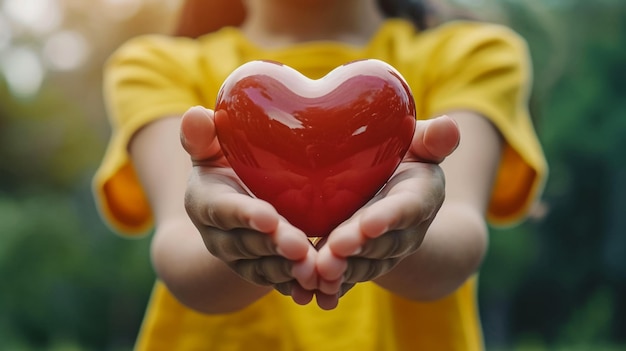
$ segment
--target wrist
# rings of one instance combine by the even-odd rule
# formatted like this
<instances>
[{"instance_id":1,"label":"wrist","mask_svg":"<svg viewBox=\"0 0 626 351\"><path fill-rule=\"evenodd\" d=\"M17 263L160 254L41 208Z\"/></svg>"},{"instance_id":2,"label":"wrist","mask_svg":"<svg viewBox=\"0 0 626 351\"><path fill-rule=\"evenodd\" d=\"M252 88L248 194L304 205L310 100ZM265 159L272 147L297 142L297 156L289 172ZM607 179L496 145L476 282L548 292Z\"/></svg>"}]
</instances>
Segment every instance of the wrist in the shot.
<instances>
[{"instance_id":1,"label":"wrist","mask_svg":"<svg viewBox=\"0 0 626 351\"><path fill-rule=\"evenodd\" d=\"M488 232L486 224L481 214L474 211L468 211L467 208L446 206L441 209L435 221L431 225L419 249L399 262L391 271L375 280L377 284L386 289L412 300L419 301L430 301L442 298L452 293L477 272L487 250Z\"/></svg>"},{"instance_id":2,"label":"wrist","mask_svg":"<svg viewBox=\"0 0 626 351\"><path fill-rule=\"evenodd\" d=\"M256 301L271 291L271 287L257 285L247 281L238 275L224 262L209 253L205 246L197 230L188 219L167 225L158 226L151 243L151 250L153 265L158 277L179 302L200 313L217 314L235 312L244 308Z\"/></svg>"}]
</instances>

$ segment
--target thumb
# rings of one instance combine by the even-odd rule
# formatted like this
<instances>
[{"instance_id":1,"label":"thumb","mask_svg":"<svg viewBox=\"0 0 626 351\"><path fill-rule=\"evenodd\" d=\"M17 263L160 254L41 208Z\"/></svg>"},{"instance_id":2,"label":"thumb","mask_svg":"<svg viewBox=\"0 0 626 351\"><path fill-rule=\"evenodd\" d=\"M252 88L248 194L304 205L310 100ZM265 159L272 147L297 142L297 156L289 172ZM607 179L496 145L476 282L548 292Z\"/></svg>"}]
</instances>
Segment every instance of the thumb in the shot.
<instances>
[{"instance_id":1,"label":"thumb","mask_svg":"<svg viewBox=\"0 0 626 351\"><path fill-rule=\"evenodd\" d=\"M434 163L440 163L456 149L460 141L460 131L457 123L450 116L443 116L423 121L417 121L415 131L411 145L409 157L421 162Z\"/></svg>"},{"instance_id":2,"label":"thumb","mask_svg":"<svg viewBox=\"0 0 626 351\"><path fill-rule=\"evenodd\" d=\"M189 109L183 116L181 121L180 136L181 142L183 147L190 156L194 163L216 160L223 156L221 150L216 134L214 121L213 118L214 114L212 110L206 109L200 106L196 106Z\"/></svg>"}]
</instances>

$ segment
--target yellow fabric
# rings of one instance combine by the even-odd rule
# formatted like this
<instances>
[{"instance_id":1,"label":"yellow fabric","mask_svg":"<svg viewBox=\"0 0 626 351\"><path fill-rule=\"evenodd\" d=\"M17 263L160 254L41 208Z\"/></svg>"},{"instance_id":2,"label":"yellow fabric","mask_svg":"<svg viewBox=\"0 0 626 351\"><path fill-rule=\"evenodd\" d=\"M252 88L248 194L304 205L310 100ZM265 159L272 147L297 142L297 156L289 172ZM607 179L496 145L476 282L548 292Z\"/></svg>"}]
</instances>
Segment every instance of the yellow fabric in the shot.
<instances>
[{"instance_id":1,"label":"yellow fabric","mask_svg":"<svg viewBox=\"0 0 626 351\"><path fill-rule=\"evenodd\" d=\"M137 130L154 119L181 114L193 105L213 107L220 84L233 69L252 59L267 59L282 62L313 78L320 78L338 65L361 58L376 58L390 63L403 74L413 91L418 109L418 118L427 118L455 110L473 110L489 118L504 136L506 144L488 215L492 223L503 224L520 219L541 190L547 167L526 108L531 73L525 43L515 33L501 26L466 22L453 22L419 34L409 23L399 20L389 20L367 46L358 48L330 42L307 43L284 49L266 51L252 45L234 28L227 28L196 40L155 36L146 36L131 40L112 57L107 66L105 91L113 132L107 153L94 179L94 191L103 216L118 232L131 235L145 232L152 226L150 210L127 155L127 143ZM483 348L475 298L475 279L471 279L450 297L431 303L414 303L392 295L370 283L359 284L342 299L337 310L325 313L313 305L301 307L277 293L272 293L241 312L217 316L200 315L180 305L160 282L156 284L138 345L139 350L461 350L479 350Z\"/></svg>"}]
</instances>

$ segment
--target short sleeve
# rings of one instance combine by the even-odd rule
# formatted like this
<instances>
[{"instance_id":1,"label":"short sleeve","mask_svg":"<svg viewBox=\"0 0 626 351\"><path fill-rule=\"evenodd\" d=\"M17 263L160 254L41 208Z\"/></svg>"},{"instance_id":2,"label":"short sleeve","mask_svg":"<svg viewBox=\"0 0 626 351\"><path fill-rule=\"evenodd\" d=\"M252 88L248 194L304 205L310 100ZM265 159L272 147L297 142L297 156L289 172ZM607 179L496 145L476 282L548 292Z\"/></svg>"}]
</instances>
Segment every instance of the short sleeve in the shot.
<instances>
[{"instance_id":1,"label":"short sleeve","mask_svg":"<svg viewBox=\"0 0 626 351\"><path fill-rule=\"evenodd\" d=\"M93 189L99 211L106 221L116 232L129 235L143 234L152 227L151 209L136 175L128 153L128 145L132 137L139 129L158 118L181 115L190 107L201 103L202 98L197 86L197 78L185 72L193 72L193 47L183 40L158 36L143 36L131 40L115 52L106 63L104 71L104 96L111 127L111 135L105 155L93 179Z\"/></svg>"},{"instance_id":2,"label":"short sleeve","mask_svg":"<svg viewBox=\"0 0 626 351\"><path fill-rule=\"evenodd\" d=\"M528 111L529 95L532 73L529 54L525 41L513 31L503 26L473 23L456 23L442 29L441 40L432 57L432 70L429 74L429 84L427 113L431 116L443 114L455 110L472 110L488 118L502 134L505 140L505 146L488 212L488 218L492 224L498 225L507 224L522 219L542 191L547 171L546 161Z\"/></svg>"}]
</instances>

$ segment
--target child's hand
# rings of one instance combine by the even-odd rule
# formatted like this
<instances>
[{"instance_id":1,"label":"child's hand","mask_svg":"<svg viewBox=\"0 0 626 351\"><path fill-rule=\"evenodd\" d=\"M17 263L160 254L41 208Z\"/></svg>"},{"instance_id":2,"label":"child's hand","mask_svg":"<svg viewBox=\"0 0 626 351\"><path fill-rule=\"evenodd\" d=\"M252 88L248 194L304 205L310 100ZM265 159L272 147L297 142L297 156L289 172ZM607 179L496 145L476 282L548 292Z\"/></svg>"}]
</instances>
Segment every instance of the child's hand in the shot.
<instances>
[{"instance_id":1,"label":"child's hand","mask_svg":"<svg viewBox=\"0 0 626 351\"><path fill-rule=\"evenodd\" d=\"M387 184L378 195L352 217L337 228L323 241L318 244L317 270L319 275L319 290L316 295L319 306L328 310L335 307L339 298L356 283L373 280L390 271L399 261L415 252L420 246L427 230L444 200L445 194L445 182L443 173L438 165L455 149L459 141L459 131L455 122L449 116L426 121L418 121L411 147L405 159Z\"/></svg>"},{"instance_id":2,"label":"child's hand","mask_svg":"<svg viewBox=\"0 0 626 351\"><path fill-rule=\"evenodd\" d=\"M314 248L304 233L290 224L267 202L250 197L223 155L215 134L212 111L194 107L184 115L181 127L182 144L191 156L194 166L187 188L185 204L189 215L201 234L208 250L250 283L272 286L301 304L310 302L315 291L320 308L331 309L335 307L340 297L358 282L372 280L388 272L403 258L413 253L419 248L428 227L434 218L444 198L444 176L438 164L454 150L459 140L458 128L453 120L446 117L418 123L410 152L383 190L371 201Z\"/></svg>"},{"instance_id":3,"label":"child's hand","mask_svg":"<svg viewBox=\"0 0 626 351\"><path fill-rule=\"evenodd\" d=\"M238 178L229 166L222 153L215 134L212 111L197 107L189 110L183 117L181 128L181 139L183 146L191 157L194 167L188 183L185 198L185 204L188 214L199 231L208 250L246 280L256 284L272 286L282 293L291 296L297 303L304 304L309 302L317 285L315 266L317 252L304 233L290 224L268 203L249 196Z\"/></svg>"}]
</instances>

